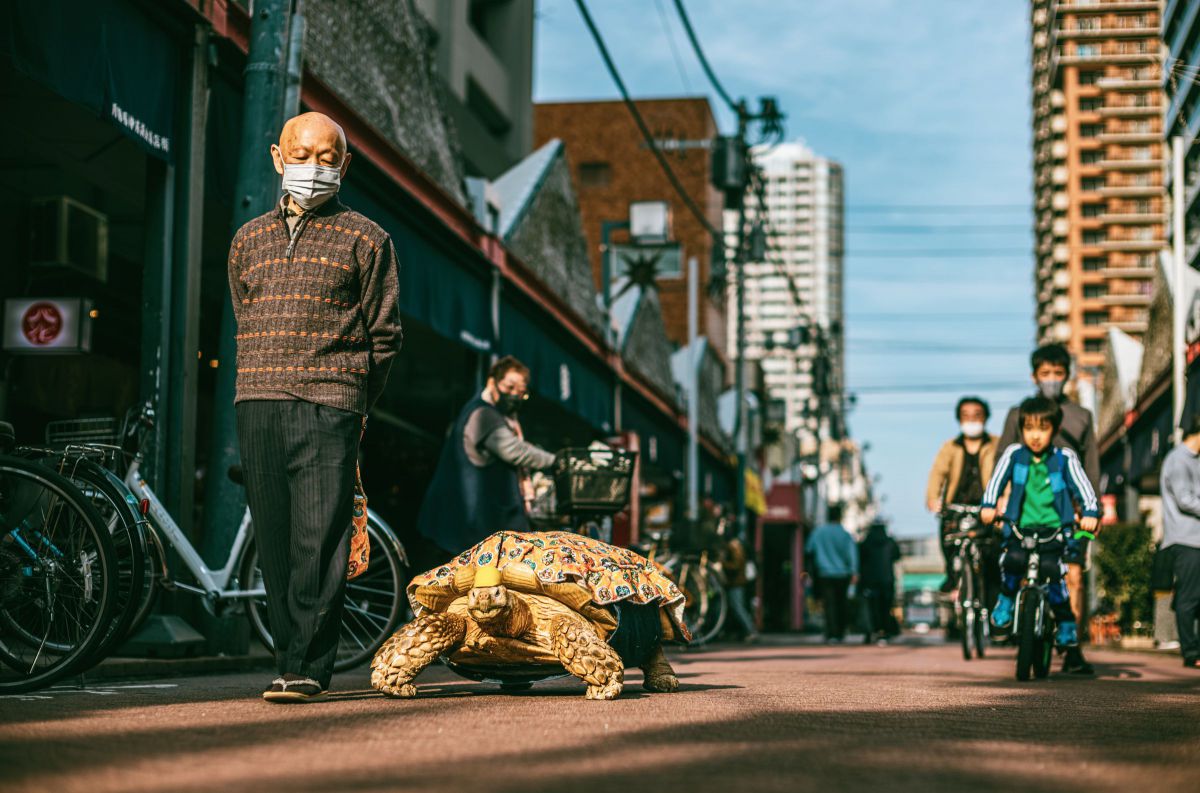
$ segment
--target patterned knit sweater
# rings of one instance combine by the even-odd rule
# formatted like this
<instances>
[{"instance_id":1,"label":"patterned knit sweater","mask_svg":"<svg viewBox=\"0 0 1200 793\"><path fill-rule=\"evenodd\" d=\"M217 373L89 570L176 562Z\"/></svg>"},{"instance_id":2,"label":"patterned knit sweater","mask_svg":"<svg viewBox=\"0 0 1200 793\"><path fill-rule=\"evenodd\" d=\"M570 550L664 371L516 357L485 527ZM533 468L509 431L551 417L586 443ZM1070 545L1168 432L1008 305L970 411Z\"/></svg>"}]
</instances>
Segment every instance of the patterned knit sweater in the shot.
<instances>
[{"instance_id":1,"label":"patterned knit sweater","mask_svg":"<svg viewBox=\"0 0 1200 793\"><path fill-rule=\"evenodd\" d=\"M335 197L300 217L291 233L281 206L247 223L233 236L227 269L237 327L237 370L235 402L250 400L303 400L365 414L383 390L392 361L402 342L402 332L398 310L398 274L395 250L389 236L376 224L344 206Z\"/></svg>"}]
</instances>

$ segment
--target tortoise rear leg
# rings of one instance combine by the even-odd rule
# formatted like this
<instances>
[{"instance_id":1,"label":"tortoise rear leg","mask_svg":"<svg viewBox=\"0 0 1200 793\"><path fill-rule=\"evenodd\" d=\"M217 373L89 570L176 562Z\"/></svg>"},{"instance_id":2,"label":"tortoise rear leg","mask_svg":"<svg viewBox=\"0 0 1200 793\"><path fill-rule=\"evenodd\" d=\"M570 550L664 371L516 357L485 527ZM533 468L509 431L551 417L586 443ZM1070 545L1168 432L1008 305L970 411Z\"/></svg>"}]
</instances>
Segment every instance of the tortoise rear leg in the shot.
<instances>
[{"instance_id":1,"label":"tortoise rear leg","mask_svg":"<svg viewBox=\"0 0 1200 793\"><path fill-rule=\"evenodd\" d=\"M465 636L467 624L465 619L455 614L435 613L420 617L399 630L382 645L372 661L371 685L388 696L406 698L415 697L417 692L411 681L441 654L461 644Z\"/></svg>"},{"instance_id":2,"label":"tortoise rear leg","mask_svg":"<svg viewBox=\"0 0 1200 793\"><path fill-rule=\"evenodd\" d=\"M655 648L646 664L641 667L644 676L643 687L648 691L658 693L675 693L679 687L679 681L666 657L660 643Z\"/></svg>"},{"instance_id":3,"label":"tortoise rear leg","mask_svg":"<svg viewBox=\"0 0 1200 793\"><path fill-rule=\"evenodd\" d=\"M566 670L588 684L586 698L596 700L611 700L619 696L623 688L624 667L619 656L599 635L591 625L583 619L572 615L555 617L550 630L553 650Z\"/></svg>"}]
</instances>

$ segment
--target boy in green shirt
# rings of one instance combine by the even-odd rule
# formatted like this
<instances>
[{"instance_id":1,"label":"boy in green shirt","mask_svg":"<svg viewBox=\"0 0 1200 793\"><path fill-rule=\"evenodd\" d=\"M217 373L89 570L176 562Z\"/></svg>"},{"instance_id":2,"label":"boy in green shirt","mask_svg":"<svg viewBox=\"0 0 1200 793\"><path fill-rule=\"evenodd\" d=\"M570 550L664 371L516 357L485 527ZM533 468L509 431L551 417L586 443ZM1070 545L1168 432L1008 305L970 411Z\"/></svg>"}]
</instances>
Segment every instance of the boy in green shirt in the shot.
<instances>
[{"instance_id":1,"label":"boy in green shirt","mask_svg":"<svg viewBox=\"0 0 1200 793\"><path fill-rule=\"evenodd\" d=\"M1062 421L1062 409L1058 403L1044 396L1037 396L1026 400L1018 407L1022 441L1009 446L998 461L983 498L981 520L990 525L997 516L996 504L1006 487L1012 487L1004 517L1006 521L1003 544L1001 593L992 612L993 626L1002 631L1012 624L1015 596L1025 572L1028 559L1019 537L1009 527L1016 526L1021 534L1056 538L1039 546L1042 570L1051 580L1047 596L1058 624L1056 644L1067 649L1078 644L1077 622L1071 608L1064 576L1063 551L1072 538L1067 536L1075 525L1075 503L1081 510L1080 530L1093 534L1098 526L1099 503L1077 454L1071 448L1052 446L1052 440Z\"/></svg>"}]
</instances>

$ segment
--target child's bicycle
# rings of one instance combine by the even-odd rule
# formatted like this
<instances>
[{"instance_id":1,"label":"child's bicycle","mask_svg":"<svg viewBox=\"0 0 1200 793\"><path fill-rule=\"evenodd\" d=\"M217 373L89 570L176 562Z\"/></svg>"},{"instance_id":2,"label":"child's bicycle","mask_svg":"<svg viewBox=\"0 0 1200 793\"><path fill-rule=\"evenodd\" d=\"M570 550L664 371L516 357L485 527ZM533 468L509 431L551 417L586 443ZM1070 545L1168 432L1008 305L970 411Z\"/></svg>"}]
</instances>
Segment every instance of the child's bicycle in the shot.
<instances>
[{"instance_id":1,"label":"child's bicycle","mask_svg":"<svg viewBox=\"0 0 1200 793\"><path fill-rule=\"evenodd\" d=\"M1044 544L1062 540L1064 534L1073 531L1076 539L1083 537L1095 539L1090 532L1056 529L1051 532L1030 530L1024 534L1014 525L1010 524L1010 528L1028 554L1026 574L1015 599L1012 637L1017 647L1016 666L1016 679L1027 682L1032 676L1042 680L1049 675L1057 625L1049 604L1048 588L1052 579L1042 571L1039 549Z\"/></svg>"}]
</instances>

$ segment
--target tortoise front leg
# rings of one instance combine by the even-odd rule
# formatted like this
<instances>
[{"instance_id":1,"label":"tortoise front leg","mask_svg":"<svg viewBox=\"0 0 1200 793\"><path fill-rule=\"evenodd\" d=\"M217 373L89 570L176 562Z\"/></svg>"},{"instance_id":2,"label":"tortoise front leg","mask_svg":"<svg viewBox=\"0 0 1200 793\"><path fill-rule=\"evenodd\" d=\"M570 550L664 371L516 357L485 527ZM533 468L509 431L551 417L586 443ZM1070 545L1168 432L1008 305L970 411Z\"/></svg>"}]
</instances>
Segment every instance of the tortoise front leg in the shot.
<instances>
[{"instance_id":1,"label":"tortoise front leg","mask_svg":"<svg viewBox=\"0 0 1200 793\"><path fill-rule=\"evenodd\" d=\"M399 630L382 645L372 661L371 683L374 688L391 697L411 698L416 696L416 688L410 682L422 671L443 653L461 644L466 634L466 620L458 615L446 613L434 613L420 617Z\"/></svg>"},{"instance_id":2,"label":"tortoise front leg","mask_svg":"<svg viewBox=\"0 0 1200 793\"><path fill-rule=\"evenodd\" d=\"M574 616L558 616L552 622L550 631L553 650L566 670L588 684L586 698L596 700L611 700L619 696L623 688L624 665L617 654L584 619Z\"/></svg>"}]
</instances>

